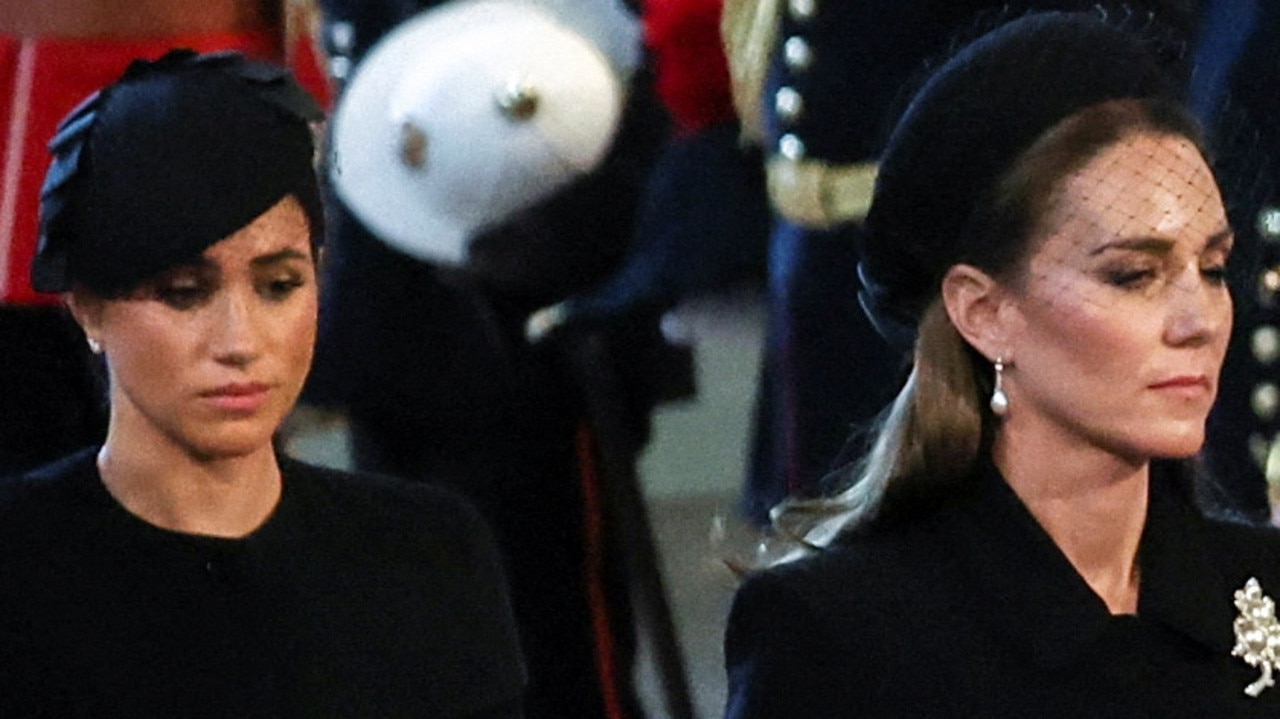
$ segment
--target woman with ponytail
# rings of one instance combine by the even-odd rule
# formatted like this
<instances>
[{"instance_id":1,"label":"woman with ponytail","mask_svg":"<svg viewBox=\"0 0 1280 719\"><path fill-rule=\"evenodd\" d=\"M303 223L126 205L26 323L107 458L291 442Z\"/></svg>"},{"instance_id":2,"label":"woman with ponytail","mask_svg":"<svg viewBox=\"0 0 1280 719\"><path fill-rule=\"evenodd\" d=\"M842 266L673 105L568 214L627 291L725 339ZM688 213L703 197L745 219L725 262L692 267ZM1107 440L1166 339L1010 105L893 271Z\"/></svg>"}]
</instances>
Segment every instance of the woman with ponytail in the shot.
<instances>
[{"instance_id":1,"label":"woman with ponytail","mask_svg":"<svg viewBox=\"0 0 1280 719\"><path fill-rule=\"evenodd\" d=\"M937 69L904 111L883 153L859 268L863 306L881 334L913 354L913 368L864 459L847 473L845 490L831 498L783 505L774 514L780 529L803 545L805 555L749 575L735 598L726 637L730 718L1262 716L1280 711L1280 689L1271 688L1280 635L1269 593L1280 591L1280 537L1271 529L1218 519L1202 506L1198 457L1232 325L1232 302L1224 277L1234 238L1207 150L1152 38L1093 13L1038 13L1014 20L974 41Z\"/></svg>"}]
</instances>

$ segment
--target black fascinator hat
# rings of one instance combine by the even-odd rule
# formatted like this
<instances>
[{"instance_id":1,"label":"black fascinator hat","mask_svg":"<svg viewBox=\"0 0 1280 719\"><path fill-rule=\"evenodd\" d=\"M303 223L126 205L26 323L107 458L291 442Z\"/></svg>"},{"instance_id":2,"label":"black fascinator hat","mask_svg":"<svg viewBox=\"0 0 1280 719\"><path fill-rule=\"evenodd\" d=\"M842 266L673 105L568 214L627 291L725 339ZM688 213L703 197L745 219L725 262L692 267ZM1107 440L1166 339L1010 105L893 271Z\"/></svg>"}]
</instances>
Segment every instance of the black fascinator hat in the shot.
<instances>
[{"instance_id":1,"label":"black fascinator hat","mask_svg":"<svg viewBox=\"0 0 1280 719\"><path fill-rule=\"evenodd\" d=\"M175 50L155 61L135 60L118 81L88 98L62 121L49 147L53 157L42 191L40 241L31 272L33 287L44 292L63 292L79 282L103 296L118 296L165 269L197 259L206 248L245 226L290 193L297 197L311 221L313 237L319 237L322 216L314 162L313 134L309 124L324 117L319 106L282 67L248 60L234 51L201 55L189 50Z\"/></svg>"},{"instance_id":2,"label":"black fascinator hat","mask_svg":"<svg viewBox=\"0 0 1280 719\"><path fill-rule=\"evenodd\" d=\"M886 144L868 217L859 271L864 286L859 299L877 329L897 348L910 350L921 314L935 298L947 268L971 255L981 238L971 231L1000 178L1042 133L1078 111L1109 100L1130 98L1179 100L1174 73L1150 36L1116 26L1098 13L1043 12L1017 18L978 38L938 68L909 103Z\"/></svg>"}]
</instances>

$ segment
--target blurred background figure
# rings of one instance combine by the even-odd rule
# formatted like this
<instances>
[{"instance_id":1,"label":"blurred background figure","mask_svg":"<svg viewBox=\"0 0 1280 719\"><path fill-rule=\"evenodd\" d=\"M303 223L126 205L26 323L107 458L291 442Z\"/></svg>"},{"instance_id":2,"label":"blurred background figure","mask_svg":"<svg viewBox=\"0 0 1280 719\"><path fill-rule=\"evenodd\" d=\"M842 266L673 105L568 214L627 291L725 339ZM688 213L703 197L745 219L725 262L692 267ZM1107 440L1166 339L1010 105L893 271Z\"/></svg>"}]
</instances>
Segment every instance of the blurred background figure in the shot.
<instances>
[{"instance_id":1,"label":"blurred background figure","mask_svg":"<svg viewBox=\"0 0 1280 719\"><path fill-rule=\"evenodd\" d=\"M323 1L322 37L332 73L342 86L330 126L331 234L324 274L325 301L315 367L303 401L343 418L356 467L413 478L442 479L475 500L495 528L504 554L530 677L526 709L529 717L637 717L641 712L632 681L635 644L630 563L636 524L617 510L615 476L633 474L635 456L648 440L650 413L657 403L692 395L690 353L664 339L659 312L649 309L592 328L589 334L563 333L535 344L525 340L530 315L605 281L631 249L638 201L668 131L668 117L654 98L636 10L613 0L401 2Z\"/></svg>"},{"instance_id":2,"label":"blurred background figure","mask_svg":"<svg viewBox=\"0 0 1280 719\"><path fill-rule=\"evenodd\" d=\"M640 198L632 244L619 268L601 283L534 314L527 329L534 340L567 328L600 326L631 315L667 311L683 301L745 289L757 289L764 277L766 246L770 218L759 146L741 142L742 129L733 102L729 71L720 32L722 0L650 0L642 4L642 18L656 98L669 118L669 133L656 158Z\"/></svg>"},{"instance_id":3,"label":"blurred background figure","mask_svg":"<svg viewBox=\"0 0 1280 719\"><path fill-rule=\"evenodd\" d=\"M1220 148L1216 165L1228 195L1228 210L1242 250L1233 261L1231 280L1236 310L1236 324L1224 369L1220 397L1210 421L1206 459L1228 497L1252 518L1268 515L1268 498L1274 522L1280 509L1280 357L1280 202L1280 57L1280 5L1258 0L1202 0L1199 10L1200 24L1193 55L1194 69L1189 82L1189 102Z\"/></svg>"},{"instance_id":4,"label":"blurred background figure","mask_svg":"<svg viewBox=\"0 0 1280 719\"><path fill-rule=\"evenodd\" d=\"M57 297L32 290L27 274L36 248L38 195L48 162L47 147L57 122L90 92L116 79L134 57L157 57L172 47L183 46L199 50L238 49L260 59L291 60L309 89L323 99L327 91L305 30L306 14L299 4L272 0L57 0L35 3L24 0L0 0L0 165L0 343L6 354L0 366L0 473L28 468L100 439L105 427L104 391L95 378L79 332L56 305Z\"/></svg>"}]
</instances>

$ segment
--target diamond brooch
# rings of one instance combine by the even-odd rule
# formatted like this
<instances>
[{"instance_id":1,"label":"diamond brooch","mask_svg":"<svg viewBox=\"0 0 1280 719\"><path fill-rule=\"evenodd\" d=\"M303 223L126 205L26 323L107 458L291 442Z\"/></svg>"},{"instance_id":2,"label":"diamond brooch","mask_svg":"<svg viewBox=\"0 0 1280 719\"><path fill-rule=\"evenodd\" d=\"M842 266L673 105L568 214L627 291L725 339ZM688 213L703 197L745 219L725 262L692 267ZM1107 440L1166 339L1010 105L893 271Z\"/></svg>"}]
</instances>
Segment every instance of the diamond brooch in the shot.
<instances>
[{"instance_id":1,"label":"diamond brooch","mask_svg":"<svg viewBox=\"0 0 1280 719\"><path fill-rule=\"evenodd\" d=\"M1249 666L1260 668L1262 675L1244 689L1245 693L1255 698L1265 689L1274 685L1273 671L1280 665L1280 623L1276 618L1274 601L1262 593L1260 585L1256 578L1251 577L1242 588L1234 592L1234 603L1240 613L1233 623L1236 642L1231 656L1241 657Z\"/></svg>"}]
</instances>

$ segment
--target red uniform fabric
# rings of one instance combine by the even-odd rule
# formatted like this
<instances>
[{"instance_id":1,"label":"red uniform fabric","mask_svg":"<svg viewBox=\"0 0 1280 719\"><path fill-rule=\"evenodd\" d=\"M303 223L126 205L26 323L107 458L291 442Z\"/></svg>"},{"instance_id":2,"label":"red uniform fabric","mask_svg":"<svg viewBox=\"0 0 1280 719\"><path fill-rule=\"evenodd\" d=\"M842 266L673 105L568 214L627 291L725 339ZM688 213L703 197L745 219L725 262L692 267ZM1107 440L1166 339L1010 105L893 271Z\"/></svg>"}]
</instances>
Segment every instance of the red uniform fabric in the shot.
<instances>
[{"instance_id":1,"label":"red uniform fabric","mask_svg":"<svg viewBox=\"0 0 1280 719\"><path fill-rule=\"evenodd\" d=\"M653 56L656 94L670 112L680 134L689 134L735 118L728 67L720 32L722 0L649 0L644 5L645 41Z\"/></svg>"},{"instance_id":2,"label":"red uniform fabric","mask_svg":"<svg viewBox=\"0 0 1280 719\"><path fill-rule=\"evenodd\" d=\"M24 305L56 304L58 297L32 290L28 275L38 236L39 194L48 165L47 145L62 117L93 91L116 80L134 58L156 58L172 47L186 47L203 52L234 48L259 59L278 59L280 42L276 34L263 31L194 34L135 39L69 38L20 38L0 35L0 303ZM298 77L326 104L329 94L310 47L305 44L294 53L302 66Z\"/></svg>"}]
</instances>

